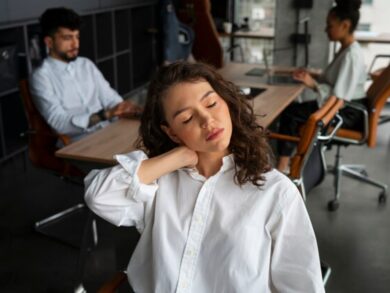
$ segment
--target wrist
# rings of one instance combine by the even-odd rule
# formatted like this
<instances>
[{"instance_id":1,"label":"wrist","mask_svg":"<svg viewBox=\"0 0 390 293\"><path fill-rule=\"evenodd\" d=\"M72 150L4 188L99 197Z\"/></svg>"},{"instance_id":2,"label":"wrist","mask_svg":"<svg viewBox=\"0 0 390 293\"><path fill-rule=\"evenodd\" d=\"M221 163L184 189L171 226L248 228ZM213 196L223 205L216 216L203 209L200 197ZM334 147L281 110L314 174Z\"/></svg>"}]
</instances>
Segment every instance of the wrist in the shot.
<instances>
[{"instance_id":1,"label":"wrist","mask_svg":"<svg viewBox=\"0 0 390 293\"><path fill-rule=\"evenodd\" d=\"M106 115L106 111L103 109L101 109L101 110L96 113L96 114L99 118L101 121L107 120L108 119Z\"/></svg>"},{"instance_id":2,"label":"wrist","mask_svg":"<svg viewBox=\"0 0 390 293\"><path fill-rule=\"evenodd\" d=\"M312 88L314 91L318 91L318 84L316 80L313 80Z\"/></svg>"},{"instance_id":3,"label":"wrist","mask_svg":"<svg viewBox=\"0 0 390 293\"><path fill-rule=\"evenodd\" d=\"M177 157L178 163L180 166L181 167L192 167L196 165L198 160L198 157L196 152L192 150L185 146L181 146L173 150L178 151Z\"/></svg>"}]
</instances>

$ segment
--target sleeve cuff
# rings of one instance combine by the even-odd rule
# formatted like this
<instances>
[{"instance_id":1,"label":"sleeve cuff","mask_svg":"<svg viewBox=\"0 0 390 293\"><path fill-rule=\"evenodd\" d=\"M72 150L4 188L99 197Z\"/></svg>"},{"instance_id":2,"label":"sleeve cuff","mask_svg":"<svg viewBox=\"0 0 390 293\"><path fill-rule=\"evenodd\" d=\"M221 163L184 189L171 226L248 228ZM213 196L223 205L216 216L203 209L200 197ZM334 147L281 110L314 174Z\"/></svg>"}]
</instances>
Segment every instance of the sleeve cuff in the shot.
<instances>
[{"instance_id":1,"label":"sleeve cuff","mask_svg":"<svg viewBox=\"0 0 390 293\"><path fill-rule=\"evenodd\" d=\"M71 121L74 126L81 128L85 130L88 128L89 122L89 114L82 114L80 115L74 116Z\"/></svg>"},{"instance_id":2,"label":"sleeve cuff","mask_svg":"<svg viewBox=\"0 0 390 293\"><path fill-rule=\"evenodd\" d=\"M148 158L144 152L139 150L123 155L118 155L114 156L120 165L129 173L132 180L130 183L128 191L126 196L133 198L137 202L146 202L150 200L155 194L157 190L158 186L156 182L154 182L151 184L144 184L140 182L137 174L142 161L148 159Z\"/></svg>"}]
</instances>

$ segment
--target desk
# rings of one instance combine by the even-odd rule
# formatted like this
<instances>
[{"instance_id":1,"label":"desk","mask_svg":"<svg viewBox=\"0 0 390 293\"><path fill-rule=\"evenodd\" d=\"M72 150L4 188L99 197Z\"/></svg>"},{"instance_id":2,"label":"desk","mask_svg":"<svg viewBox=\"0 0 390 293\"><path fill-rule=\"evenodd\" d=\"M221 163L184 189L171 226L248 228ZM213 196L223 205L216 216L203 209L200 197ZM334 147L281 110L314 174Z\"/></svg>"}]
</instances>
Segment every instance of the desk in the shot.
<instances>
[{"instance_id":1,"label":"desk","mask_svg":"<svg viewBox=\"0 0 390 293\"><path fill-rule=\"evenodd\" d=\"M374 43L390 44L390 33L382 33L364 32L355 32L355 37L358 42L363 44Z\"/></svg>"},{"instance_id":2,"label":"desk","mask_svg":"<svg viewBox=\"0 0 390 293\"><path fill-rule=\"evenodd\" d=\"M113 158L114 154L126 153L134 150L134 143L138 135L139 120L119 120L92 134L57 151L56 156L66 159L108 165L113 165L117 163ZM258 120L259 124L265 127L269 126L272 122L302 91L304 87L301 85L291 85L281 86L269 85L259 82L260 78L255 76L248 76L244 74L251 69L260 65L251 64L231 63L218 71L226 78L231 81L240 86L266 88L267 90L252 100L255 113L259 115ZM289 68L278 68L288 72Z\"/></svg>"}]
</instances>

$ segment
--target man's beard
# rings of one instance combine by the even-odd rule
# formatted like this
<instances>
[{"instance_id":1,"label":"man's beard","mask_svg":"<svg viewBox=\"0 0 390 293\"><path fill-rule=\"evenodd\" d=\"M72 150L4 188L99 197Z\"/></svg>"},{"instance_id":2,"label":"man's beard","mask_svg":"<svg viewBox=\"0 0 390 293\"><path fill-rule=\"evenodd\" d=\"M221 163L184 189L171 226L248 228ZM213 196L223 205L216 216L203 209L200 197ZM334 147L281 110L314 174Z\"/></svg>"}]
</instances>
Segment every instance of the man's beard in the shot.
<instances>
[{"instance_id":1,"label":"man's beard","mask_svg":"<svg viewBox=\"0 0 390 293\"><path fill-rule=\"evenodd\" d=\"M66 54L68 53L62 52L58 52L58 56L64 61L67 62L71 62L76 60L78 56L78 54L74 55L76 56L70 57Z\"/></svg>"}]
</instances>

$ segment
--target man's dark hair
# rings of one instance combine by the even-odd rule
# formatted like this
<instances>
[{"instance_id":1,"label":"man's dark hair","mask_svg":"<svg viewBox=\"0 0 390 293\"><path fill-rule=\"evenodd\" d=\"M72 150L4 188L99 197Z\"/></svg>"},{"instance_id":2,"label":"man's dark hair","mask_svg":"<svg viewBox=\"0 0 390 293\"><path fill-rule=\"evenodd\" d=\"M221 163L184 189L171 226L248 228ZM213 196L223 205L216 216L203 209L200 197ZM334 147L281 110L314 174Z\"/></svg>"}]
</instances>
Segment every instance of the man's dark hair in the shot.
<instances>
[{"instance_id":1,"label":"man's dark hair","mask_svg":"<svg viewBox=\"0 0 390 293\"><path fill-rule=\"evenodd\" d=\"M53 36L60 26L72 30L79 30L81 25L81 19L79 15L71 9L63 7L58 8L52 8L48 9L44 12L40 18L40 23L42 30L43 37L49 36Z\"/></svg>"}]
</instances>

